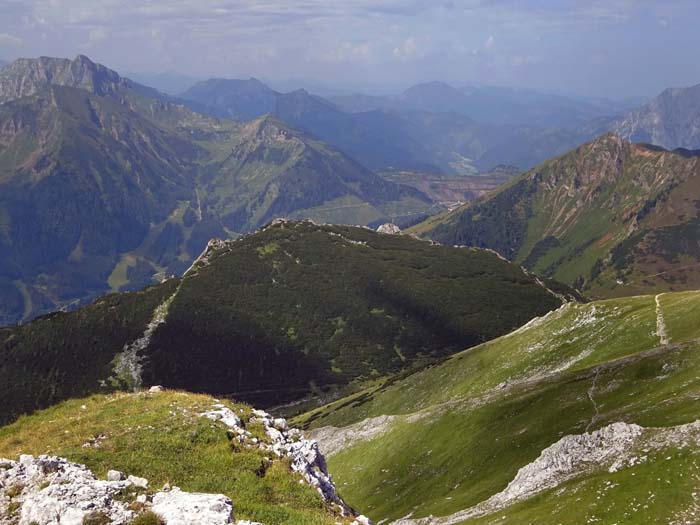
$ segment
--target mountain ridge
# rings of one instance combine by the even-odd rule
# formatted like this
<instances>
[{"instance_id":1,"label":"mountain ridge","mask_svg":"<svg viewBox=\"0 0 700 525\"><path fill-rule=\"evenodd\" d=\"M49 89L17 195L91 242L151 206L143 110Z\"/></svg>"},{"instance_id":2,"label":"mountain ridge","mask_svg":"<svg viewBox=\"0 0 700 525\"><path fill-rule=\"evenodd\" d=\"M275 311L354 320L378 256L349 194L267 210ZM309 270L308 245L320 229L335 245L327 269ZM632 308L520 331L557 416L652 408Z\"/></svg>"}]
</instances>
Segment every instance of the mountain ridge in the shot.
<instances>
[{"instance_id":1,"label":"mountain ridge","mask_svg":"<svg viewBox=\"0 0 700 525\"><path fill-rule=\"evenodd\" d=\"M174 388L228 395L266 407L302 399L306 396L325 398L357 381L368 381L394 371L408 370L503 333L559 305L577 294L554 283L544 283L490 251L449 248L399 235L381 234L362 228L279 221L261 231L234 241L212 243L182 279L173 278L135 293L110 294L75 312L51 314L21 326L0 328L0 391L6 402L0 413L2 421L70 397L157 384Z\"/></svg>"},{"instance_id":2,"label":"mountain ridge","mask_svg":"<svg viewBox=\"0 0 700 525\"><path fill-rule=\"evenodd\" d=\"M27 320L42 312L90 300L107 291L145 286L158 277L183 272L212 237L229 237L254 230L279 215L362 225L387 218L390 213L418 214L432 202L417 190L384 181L340 152L301 132L266 118L247 126L199 114L171 98L122 77L80 55L76 60L56 59L18 60L0 73L0 112L3 116L0 136L0 245L8 256L0 260L0 324ZM270 130L262 141L246 131L257 125Z\"/></svg>"},{"instance_id":3,"label":"mountain ridge","mask_svg":"<svg viewBox=\"0 0 700 525\"><path fill-rule=\"evenodd\" d=\"M696 285L696 272L691 266L695 253L692 245L697 217L693 196L697 194L696 181L699 167L697 152L685 150L669 151L656 146L629 143L614 133L609 133L562 156L547 162L515 179L500 189L478 201L418 226L416 231L442 242L489 247L539 273L579 286L595 296L635 295L643 292L691 289Z\"/></svg>"}]
</instances>

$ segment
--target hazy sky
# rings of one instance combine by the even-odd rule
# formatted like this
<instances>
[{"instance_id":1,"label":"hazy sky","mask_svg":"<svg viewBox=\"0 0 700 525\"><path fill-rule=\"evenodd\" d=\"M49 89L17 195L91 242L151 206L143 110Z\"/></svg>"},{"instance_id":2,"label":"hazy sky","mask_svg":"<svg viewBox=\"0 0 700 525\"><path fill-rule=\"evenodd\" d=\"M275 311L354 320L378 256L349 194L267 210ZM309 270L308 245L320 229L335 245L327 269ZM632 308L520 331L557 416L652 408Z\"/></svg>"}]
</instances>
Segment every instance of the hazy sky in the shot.
<instances>
[{"instance_id":1,"label":"hazy sky","mask_svg":"<svg viewBox=\"0 0 700 525\"><path fill-rule=\"evenodd\" d=\"M356 89L397 89L421 81L440 79L456 85L491 84L533 87L552 91L615 97L654 94L665 87L700 84L698 53L700 49L700 0L691 0L191 0L0 0L0 58L47 55L72 57L80 53L117 70L157 72L171 70L198 77L260 77L270 79L304 78Z\"/></svg>"}]
</instances>

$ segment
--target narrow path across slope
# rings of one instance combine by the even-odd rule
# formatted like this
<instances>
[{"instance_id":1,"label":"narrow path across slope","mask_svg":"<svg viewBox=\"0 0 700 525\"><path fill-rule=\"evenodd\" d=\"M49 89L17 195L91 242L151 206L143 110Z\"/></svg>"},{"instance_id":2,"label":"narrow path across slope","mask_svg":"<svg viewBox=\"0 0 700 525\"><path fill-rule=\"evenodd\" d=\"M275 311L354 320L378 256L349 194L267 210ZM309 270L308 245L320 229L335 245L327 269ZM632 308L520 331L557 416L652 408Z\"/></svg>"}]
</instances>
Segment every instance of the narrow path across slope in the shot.
<instances>
[{"instance_id":1,"label":"narrow path across slope","mask_svg":"<svg viewBox=\"0 0 700 525\"><path fill-rule=\"evenodd\" d=\"M666 327L660 302L660 298L662 294L658 294L655 296L656 312L656 334L658 335L661 345L665 345L669 344L669 341L666 330Z\"/></svg>"},{"instance_id":2,"label":"narrow path across slope","mask_svg":"<svg viewBox=\"0 0 700 525\"><path fill-rule=\"evenodd\" d=\"M599 416L599 408L594 398L594 394L596 386L597 381L600 374L600 368L598 368L593 379L591 387L588 389L587 393L588 397L592 404L594 408L594 414L586 427L585 432L589 432L590 428L594 425Z\"/></svg>"}]
</instances>

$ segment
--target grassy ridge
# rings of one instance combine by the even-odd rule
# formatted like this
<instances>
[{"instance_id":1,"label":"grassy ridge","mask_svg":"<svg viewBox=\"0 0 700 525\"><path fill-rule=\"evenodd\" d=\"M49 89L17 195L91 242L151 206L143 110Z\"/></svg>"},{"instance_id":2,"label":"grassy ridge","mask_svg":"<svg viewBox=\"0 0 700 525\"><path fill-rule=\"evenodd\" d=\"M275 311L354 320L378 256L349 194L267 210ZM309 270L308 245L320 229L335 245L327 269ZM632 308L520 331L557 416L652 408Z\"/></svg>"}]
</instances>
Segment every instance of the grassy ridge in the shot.
<instances>
[{"instance_id":1,"label":"grassy ridge","mask_svg":"<svg viewBox=\"0 0 700 525\"><path fill-rule=\"evenodd\" d=\"M236 518L259 521L272 525L332 525L341 519L329 511L317 492L291 472L289 464L256 448L234 447L227 436L226 427L197 415L210 409L216 401L207 396L171 391L155 394L129 394L97 395L88 398L71 400L19 420L0 429L0 457L16 458L19 454L53 454L86 465L101 478L111 469L147 478L155 490L167 482L188 491L226 494L234 503ZM248 405L225 403L245 420L252 416L251 409ZM264 434L253 434L264 441Z\"/></svg>"},{"instance_id":2,"label":"grassy ridge","mask_svg":"<svg viewBox=\"0 0 700 525\"><path fill-rule=\"evenodd\" d=\"M0 422L7 422L18 415L71 397L133 386L134 382L115 370L127 344L137 341L145 332L157 306L172 298L164 322L155 328L146 347L126 361L140 365L142 382L230 396L264 406L298 400L306 395L323 396L330 389L416 367L503 334L533 318L559 306L560 300L519 268L488 251L450 248L402 236L383 235L363 228L319 226L307 222L279 224L210 252L208 265L201 266L181 280L172 279L138 293L114 294L75 312L52 315L21 326L0 329L0 393L6 402L0 405Z\"/></svg>"},{"instance_id":3,"label":"grassy ridge","mask_svg":"<svg viewBox=\"0 0 700 525\"><path fill-rule=\"evenodd\" d=\"M327 425L341 426L383 414L396 415L378 436L352 444L329 459L330 468L349 501L374 519L396 519L413 512L415 517L447 515L475 505L503 489L521 467L534 460L540 452L566 434L578 434L618 421L661 427L689 423L700 417L695 400L700 393L698 328L692 313L700 306L700 292L661 295L660 302L671 345L659 348L655 296L647 296L567 306L521 330L451 357L443 364L318 410L296 420L315 428ZM553 493L498 512L509 523L560 523L548 513L556 506L555 517L578 506L577 497L591 501L582 485L572 481L562 493ZM668 497L643 516L667 518L683 510L690 497L685 483L676 497L660 491ZM621 503L605 509L589 505L581 513L581 524L588 518L603 516L602 522L611 523L624 518L630 507ZM668 466L655 457L640 469L668 479ZM697 466L683 453L674 455L685 468L683 476L700 476ZM633 475L629 473L591 478L591 486ZM617 491L621 501L628 497ZM544 497L549 503L538 507ZM639 496L635 489L628 498ZM648 480L647 485L661 485Z\"/></svg>"}]
</instances>

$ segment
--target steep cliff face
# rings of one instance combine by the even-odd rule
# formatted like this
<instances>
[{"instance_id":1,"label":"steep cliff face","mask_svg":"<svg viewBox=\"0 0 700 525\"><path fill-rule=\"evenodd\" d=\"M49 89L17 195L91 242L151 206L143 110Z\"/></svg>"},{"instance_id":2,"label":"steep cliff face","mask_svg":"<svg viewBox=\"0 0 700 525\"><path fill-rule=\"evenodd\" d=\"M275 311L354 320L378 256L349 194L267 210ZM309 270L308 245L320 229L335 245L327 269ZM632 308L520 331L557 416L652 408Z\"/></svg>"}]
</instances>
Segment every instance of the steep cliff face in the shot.
<instances>
[{"instance_id":1,"label":"steep cliff face","mask_svg":"<svg viewBox=\"0 0 700 525\"><path fill-rule=\"evenodd\" d=\"M627 295L654 290L690 289L700 283L699 267L690 266L697 259L698 209L696 203L700 201L700 155L683 150L667 151L660 148L630 143L615 134L607 134L563 156L538 166L491 195L419 227L424 234L441 242L489 247L536 272L581 287L594 296Z\"/></svg>"},{"instance_id":2,"label":"steep cliff face","mask_svg":"<svg viewBox=\"0 0 700 525\"><path fill-rule=\"evenodd\" d=\"M117 73L103 66L94 63L84 55L80 55L74 60L45 57L34 59L19 59L5 67L0 74L0 103L33 95L52 85L56 85L83 89L98 95L105 95L114 94L121 89L129 87L134 83L120 77Z\"/></svg>"}]
</instances>

